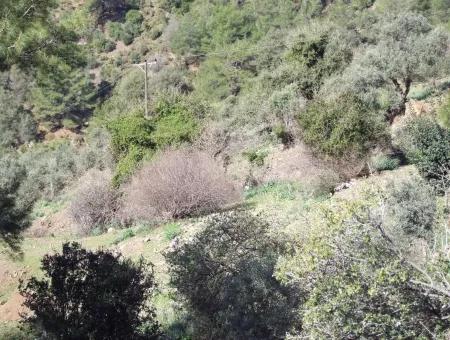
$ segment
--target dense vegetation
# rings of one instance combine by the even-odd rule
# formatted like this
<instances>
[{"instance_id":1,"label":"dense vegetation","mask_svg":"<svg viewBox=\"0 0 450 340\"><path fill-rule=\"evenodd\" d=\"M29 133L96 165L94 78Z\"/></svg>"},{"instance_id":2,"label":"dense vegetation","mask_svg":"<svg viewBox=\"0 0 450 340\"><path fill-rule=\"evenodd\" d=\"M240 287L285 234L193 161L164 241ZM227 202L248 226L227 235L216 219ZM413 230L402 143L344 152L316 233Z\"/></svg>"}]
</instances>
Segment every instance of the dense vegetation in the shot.
<instances>
[{"instance_id":1,"label":"dense vegetation","mask_svg":"<svg viewBox=\"0 0 450 340\"><path fill-rule=\"evenodd\" d=\"M29 265L20 245L38 236L82 242L64 244L62 254L47 254L42 261L43 275L28 268L20 291L33 314L23 317L23 325L0 333L0 337L77 339L150 338L198 339L445 338L450 336L450 301L448 236L450 175L450 1L446 0L83 0L3 0L0 16L0 251ZM168 241L156 273L143 261L119 256L120 252ZM85 249L84 243L116 233L120 235L96 246L117 247L114 251ZM153 236L152 231L164 228L164 241ZM143 61L148 61L148 79L144 87ZM0 309L5 300L0 288Z\"/></svg>"}]
</instances>

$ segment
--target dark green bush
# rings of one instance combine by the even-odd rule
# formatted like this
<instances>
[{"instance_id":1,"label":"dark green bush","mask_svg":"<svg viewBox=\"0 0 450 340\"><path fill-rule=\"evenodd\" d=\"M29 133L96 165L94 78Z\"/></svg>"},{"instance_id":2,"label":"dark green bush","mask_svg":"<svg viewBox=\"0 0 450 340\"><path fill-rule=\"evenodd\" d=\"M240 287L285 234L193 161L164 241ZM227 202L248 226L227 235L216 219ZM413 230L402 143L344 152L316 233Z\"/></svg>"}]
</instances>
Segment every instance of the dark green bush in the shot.
<instances>
[{"instance_id":1,"label":"dark green bush","mask_svg":"<svg viewBox=\"0 0 450 340\"><path fill-rule=\"evenodd\" d=\"M113 181L116 185L133 173L139 163L143 160L145 156L151 154L156 147L152 134L154 131L154 125L148 120L141 115L137 114L122 116L114 119L106 125L111 135L111 145L113 153L117 162L115 175Z\"/></svg>"},{"instance_id":2,"label":"dark green bush","mask_svg":"<svg viewBox=\"0 0 450 340\"><path fill-rule=\"evenodd\" d=\"M43 278L32 277L27 283L21 282L20 291L25 300L24 305L34 313L24 321L43 329L46 339L49 333L53 338L69 340L85 339L157 339L159 332L159 328L154 309L149 303L155 289L155 282L151 264L145 262L142 258L135 263L129 259L125 259L119 254L101 250L95 252L84 249L77 243L64 243L61 252L53 255L45 255L42 261Z\"/></svg>"},{"instance_id":3,"label":"dark green bush","mask_svg":"<svg viewBox=\"0 0 450 340\"><path fill-rule=\"evenodd\" d=\"M38 120L50 122L54 125L59 125L60 121L67 116L74 113L81 117L88 115L91 112L95 97L95 91L86 68L73 67L65 61L62 61L56 58L48 59L46 66L39 69L36 75L36 86L31 90L33 105L33 114Z\"/></svg>"},{"instance_id":4,"label":"dark green bush","mask_svg":"<svg viewBox=\"0 0 450 340\"><path fill-rule=\"evenodd\" d=\"M4 237L8 237L7 233L17 233L28 223L28 215L32 208L33 200L27 192L23 190L23 183L26 178L26 168L16 159L15 155L3 155L0 159L0 240Z\"/></svg>"},{"instance_id":5,"label":"dark green bush","mask_svg":"<svg viewBox=\"0 0 450 340\"><path fill-rule=\"evenodd\" d=\"M266 158L268 154L266 151L256 150L252 150L250 151L244 152L243 154L248 160L252 165L261 166L265 165L264 164L265 158Z\"/></svg>"},{"instance_id":6,"label":"dark green bush","mask_svg":"<svg viewBox=\"0 0 450 340\"><path fill-rule=\"evenodd\" d=\"M116 41L121 40L127 45L131 44L136 37L141 33L141 25L143 21L143 16L141 12L137 10L131 9L126 14L124 23L116 22L111 21L107 23L107 28L109 35L112 39Z\"/></svg>"},{"instance_id":7,"label":"dark green bush","mask_svg":"<svg viewBox=\"0 0 450 340\"><path fill-rule=\"evenodd\" d=\"M351 96L344 96L333 102L328 102L321 100L317 100L310 104L306 110L300 113L298 117L300 125L303 130L303 137L306 143L326 154L334 156L341 156L351 153L363 153L379 142L382 142L386 137L386 126L383 122L382 117L373 112L370 108L358 99Z\"/></svg>"},{"instance_id":8,"label":"dark green bush","mask_svg":"<svg viewBox=\"0 0 450 340\"><path fill-rule=\"evenodd\" d=\"M274 275L279 249L276 240L270 235L267 223L246 213L233 212L210 218L204 230L194 235L193 239L165 255L170 267L171 282L186 301L188 307L195 321L194 325L197 338L232 339L277 339L282 336L293 326L298 315L296 310L299 300L298 293L278 282Z\"/></svg>"},{"instance_id":9,"label":"dark green bush","mask_svg":"<svg viewBox=\"0 0 450 340\"><path fill-rule=\"evenodd\" d=\"M292 63L291 67L287 67L286 72L294 72L288 77L294 77L300 91L305 98L312 99L321 87L325 79L337 71L343 70L345 66L349 64L352 59L352 45L356 44L357 40L353 37L349 37L348 32L336 30L332 34L328 31L332 28L322 27L314 27L304 33L300 33L293 40L285 61L286 66Z\"/></svg>"},{"instance_id":10,"label":"dark green bush","mask_svg":"<svg viewBox=\"0 0 450 340\"><path fill-rule=\"evenodd\" d=\"M192 12L187 13L181 20L180 27L173 38L172 43L173 48L178 52L183 53L189 52L194 53L204 52L218 47L222 47L240 40L248 38L257 32L257 28L255 24L256 18L254 14L250 11L241 9L231 4L216 4L214 5L204 6L197 8Z\"/></svg>"},{"instance_id":11,"label":"dark green bush","mask_svg":"<svg viewBox=\"0 0 450 340\"><path fill-rule=\"evenodd\" d=\"M396 141L405 154L409 162L416 165L423 176L439 187L448 185L448 177L450 169L450 130L442 127L432 118L428 117L420 117L409 122L400 132Z\"/></svg>"},{"instance_id":12,"label":"dark green bush","mask_svg":"<svg viewBox=\"0 0 450 340\"><path fill-rule=\"evenodd\" d=\"M0 116L0 147L17 147L25 143L35 140L37 135L37 125L30 111L23 108L21 104L15 102L13 98L4 96L0 88L0 101L2 104L2 110Z\"/></svg>"}]
</instances>

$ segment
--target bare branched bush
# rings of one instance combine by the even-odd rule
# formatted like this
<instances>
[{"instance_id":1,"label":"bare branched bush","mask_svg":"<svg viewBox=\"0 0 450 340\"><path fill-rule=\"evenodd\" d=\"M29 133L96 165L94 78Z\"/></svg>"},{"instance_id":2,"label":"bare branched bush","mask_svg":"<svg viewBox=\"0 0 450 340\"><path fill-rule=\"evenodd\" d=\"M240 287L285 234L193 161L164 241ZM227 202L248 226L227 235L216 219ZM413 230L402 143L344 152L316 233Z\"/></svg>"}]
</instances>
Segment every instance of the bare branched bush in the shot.
<instances>
[{"instance_id":1,"label":"bare branched bush","mask_svg":"<svg viewBox=\"0 0 450 340\"><path fill-rule=\"evenodd\" d=\"M108 224L113 223L116 219L116 214L118 210L118 194L111 185L111 175L109 171L91 170L80 179L78 188L72 200L68 210L70 216L73 221L77 233L83 234L87 234L96 227L105 228Z\"/></svg>"},{"instance_id":2,"label":"bare branched bush","mask_svg":"<svg viewBox=\"0 0 450 340\"><path fill-rule=\"evenodd\" d=\"M223 170L210 156L205 153L188 149L167 150L151 163L144 166L133 178L131 182L124 189L123 218L131 220L145 220L179 218L214 212L229 204L238 201L240 196L231 182L227 179Z\"/></svg>"}]
</instances>

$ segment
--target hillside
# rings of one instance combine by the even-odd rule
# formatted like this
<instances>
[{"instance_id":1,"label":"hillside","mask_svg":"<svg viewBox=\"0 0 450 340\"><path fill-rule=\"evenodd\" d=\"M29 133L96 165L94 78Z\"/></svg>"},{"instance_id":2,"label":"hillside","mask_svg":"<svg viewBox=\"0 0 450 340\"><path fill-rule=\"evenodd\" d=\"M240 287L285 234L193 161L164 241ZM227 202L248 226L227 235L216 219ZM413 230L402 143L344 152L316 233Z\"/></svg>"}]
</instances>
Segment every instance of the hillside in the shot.
<instances>
[{"instance_id":1,"label":"hillside","mask_svg":"<svg viewBox=\"0 0 450 340\"><path fill-rule=\"evenodd\" d=\"M450 1L444 0L59 0L3 0L0 21L0 339L306 339L406 338L443 339L450 336L450 301L448 236L450 175Z\"/></svg>"}]
</instances>

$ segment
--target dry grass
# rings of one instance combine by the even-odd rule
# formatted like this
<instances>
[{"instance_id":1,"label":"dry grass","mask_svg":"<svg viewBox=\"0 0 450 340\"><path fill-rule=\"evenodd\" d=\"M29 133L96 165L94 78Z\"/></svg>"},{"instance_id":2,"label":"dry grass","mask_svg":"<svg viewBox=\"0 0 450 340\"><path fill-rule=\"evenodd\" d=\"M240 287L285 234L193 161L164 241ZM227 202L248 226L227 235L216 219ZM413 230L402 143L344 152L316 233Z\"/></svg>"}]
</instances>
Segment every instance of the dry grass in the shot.
<instances>
[{"instance_id":1,"label":"dry grass","mask_svg":"<svg viewBox=\"0 0 450 340\"><path fill-rule=\"evenodd\" d=\"M208 154L190 149L168 150L159 155L157 159L143 167L133 178L131 182L124 189L124 195L122 215L125 219L134 220L161 220L199 215L216 211L227 205L239 200L240 196L231 182L227 179L223 170Z\"/></svg>"}]
</instances>

